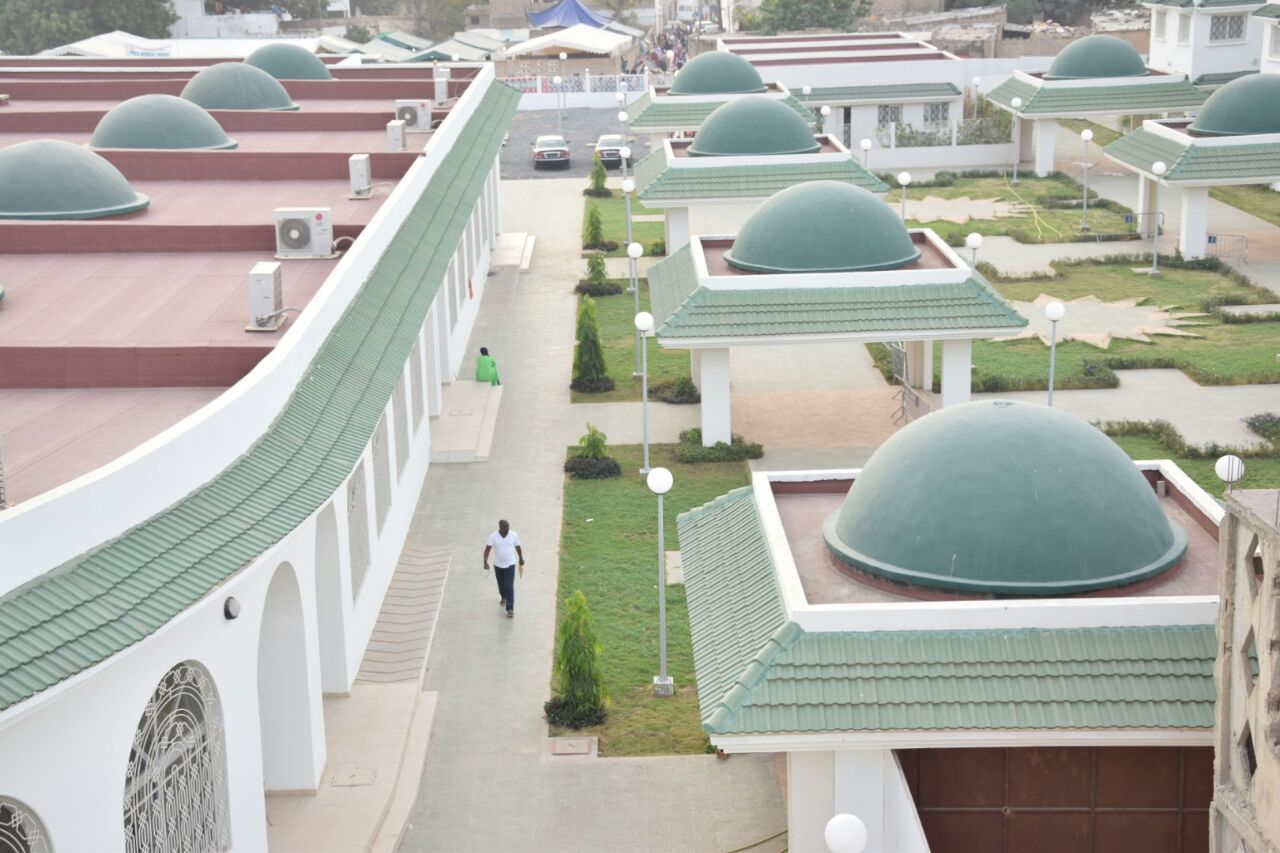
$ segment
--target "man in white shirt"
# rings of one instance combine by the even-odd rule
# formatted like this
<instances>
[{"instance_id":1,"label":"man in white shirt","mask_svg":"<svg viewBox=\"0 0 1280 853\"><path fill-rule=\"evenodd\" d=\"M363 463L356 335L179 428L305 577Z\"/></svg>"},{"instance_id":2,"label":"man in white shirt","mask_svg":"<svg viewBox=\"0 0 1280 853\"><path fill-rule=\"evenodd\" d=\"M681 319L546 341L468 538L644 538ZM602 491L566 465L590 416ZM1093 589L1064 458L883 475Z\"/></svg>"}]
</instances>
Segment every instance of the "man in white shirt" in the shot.
<instances>
[{"instance_id":1,"label":"man in white shirt","mask_svg":"<svg viewBox=\"0 0 1280 853\"><path fill-rule=\"evenodd\" d=\"M508 618L512 618L514 614L514 588L517 565L522 578L524 562L519 535L511 529L508 521L504 519L499 521L497 530L489 534L484 551L484 568L488 571L490 552L494 552L494 571L500 595L500 605L505 607Z\"/></svg>"}]
</instances>

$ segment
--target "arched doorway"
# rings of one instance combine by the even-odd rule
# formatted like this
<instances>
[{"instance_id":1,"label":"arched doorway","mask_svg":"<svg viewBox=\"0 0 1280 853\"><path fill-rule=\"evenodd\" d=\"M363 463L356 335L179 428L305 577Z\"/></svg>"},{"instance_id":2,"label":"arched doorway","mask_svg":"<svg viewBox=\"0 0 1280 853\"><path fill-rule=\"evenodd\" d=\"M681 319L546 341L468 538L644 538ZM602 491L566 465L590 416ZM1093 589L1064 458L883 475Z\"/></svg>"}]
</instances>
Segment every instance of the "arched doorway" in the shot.
<instances>
[{"instance_id":1,"label":"arched doorway","mask_svg":"<svg viewBox=\"0 0 1280 853\"><path fill-rule=\"evenodd\" d=\"M317 784L323 759L314 748L315 725L312 710L313 696L309 677L301 595L296 575L291 564L282 563L276 570L267 592L259 637L258 656L258 691L264 786L267 790L288 791L313 790Z\"/></svg>"},{"instance_id":2,"label":"arched doorway","mask_svg":"<svg viewBox=\"0 0 1280 853\"><path fill-rule=\"evenodd\" d=\"M216 688L207 670L195 661L184 661L167 672L148 701L137 726L126 772L123 811L126 852L131 853L160 853L173 850L222 851L230 847L230 830L223 721Z\"/></svg>"},{"instance_id":3,"label":"arched doorway","mask_svg":"<svg viewBox=\"0 0 1280 853\"><path fill-rule=\"evenodd\" d=\"M322 689L325 693L346 693L349 688L348 666L345 642L345 618L338 533L337 510L331 501L326 505L317 518L315 561L316 606Z\"/></svg>"}]
</instances>

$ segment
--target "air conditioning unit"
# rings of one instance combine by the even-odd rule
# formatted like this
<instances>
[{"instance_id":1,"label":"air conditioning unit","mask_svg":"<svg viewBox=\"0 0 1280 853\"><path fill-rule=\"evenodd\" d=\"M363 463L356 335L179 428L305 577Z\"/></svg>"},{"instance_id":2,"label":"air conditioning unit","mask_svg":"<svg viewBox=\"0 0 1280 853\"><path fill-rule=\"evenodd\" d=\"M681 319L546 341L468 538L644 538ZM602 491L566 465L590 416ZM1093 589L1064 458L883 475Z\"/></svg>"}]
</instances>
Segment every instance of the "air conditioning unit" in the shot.
<instances>
[{"instance_id":1,"label":"air conditioning unit","mask_svg":"<svg viewBox=\"0 0 1280 853\"><path fill-rule=\"evenodd\" d=\"M330 208L279 208L275 210L276 222L276 257L280 259L319 258L334 258L332 217Z\"/></svg>"},{"instance_id":2,"label":"air conditioning unit","mask_svg":"<svg viewBox=\"0 0 1280 853\"><path fill-rule=\"evenodd\" d=\"M372 195L370 154L352 154L349 159L350 193L349 199L369 199Z\"/></svg>"},{"instance_id":3,"label":"air conditioning unit","mask_svg":"<svg viewBox=\"0 0 1280 853\"><path fill-rule=\"evenodd\" d=\"M406 147L406 122L402 120L397 119L389 122L386 127L388 148L391 151L403 151Z\"/></svg>"},{"instance_id":4,"label":"air conditioning unit","mask_svg":"<svg viewBox=\"0 0 1280 853\"><path fill-rule=\"evenodd\" d=\"M395 104L396 108L395 115L396 119L405 122L406 130L413 132L429 132L432 128L432 115L431 100L396 100Z\"/></svg>"},{"instance_id":5,"label":"air conditioning unit","mask_svg":"<svg viewBox=\"0 0 1280 853\"><path fill-rule=\"evenodd\" d=\"M245 328L250 331L274 331L280 327L283 317L284 310L282 288L282 272L280 263L264 261L254 265L249 274L249 294L250 324Z\"/></svg>"}]
</instances>

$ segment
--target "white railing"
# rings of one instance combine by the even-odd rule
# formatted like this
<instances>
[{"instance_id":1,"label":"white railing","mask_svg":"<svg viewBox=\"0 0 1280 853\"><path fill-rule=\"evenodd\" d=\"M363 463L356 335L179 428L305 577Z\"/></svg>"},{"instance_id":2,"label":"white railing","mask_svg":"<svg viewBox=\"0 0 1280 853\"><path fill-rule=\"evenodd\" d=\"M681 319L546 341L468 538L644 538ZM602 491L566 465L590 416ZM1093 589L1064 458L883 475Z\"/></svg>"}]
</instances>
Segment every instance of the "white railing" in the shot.
<instances>
[{"instance_id":1,"label":"white railing","mask_svg":"<svg viewBox=\"0 0 1280 853\"><path fill-rule=\"evenodd\" d=\"M595 74L586 71L564 75L558 85L554 79L560 75L546 74L505 77L500 79L522 93L520 110L568 108L602 108L616 105L618 92L624 93L626 102L634 101L648 91L652 81L647 74Z\"/></svg>"}]
</instances>

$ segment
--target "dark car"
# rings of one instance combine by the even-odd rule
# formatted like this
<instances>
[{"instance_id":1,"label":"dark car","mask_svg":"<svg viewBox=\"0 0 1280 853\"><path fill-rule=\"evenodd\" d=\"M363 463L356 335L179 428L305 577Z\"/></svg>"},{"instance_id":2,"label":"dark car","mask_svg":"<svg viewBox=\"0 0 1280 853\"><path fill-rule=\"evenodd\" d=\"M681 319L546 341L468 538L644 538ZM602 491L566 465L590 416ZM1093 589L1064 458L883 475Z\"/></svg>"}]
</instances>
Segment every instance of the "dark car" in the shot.
<instances>
[{"instance_id":1,"label":"dark car","mask_svg":"<svg viewBox=\"0 0 1280 853\"><path fill-rule=\"evenodd\" d=\"M595 152L605 167L612 168L620 166L622 161L621 149L625 144L622 135L614 134L607 134L599 137L595 146ZM628 166L632 162L628 160Z\"/></svg>"},{"instance_id":2,"label":"dark car","mask_svg":"<svg viewBox=\"0 0 1280 853\"><path fill-rule=\"evenodd\" d=\"M537 136L533 148L533 165L536 170L545 165L561 165L566 169L570 167L570 152L567 141L562 136L556 135Z\"/></svg>"}]
</instances>

